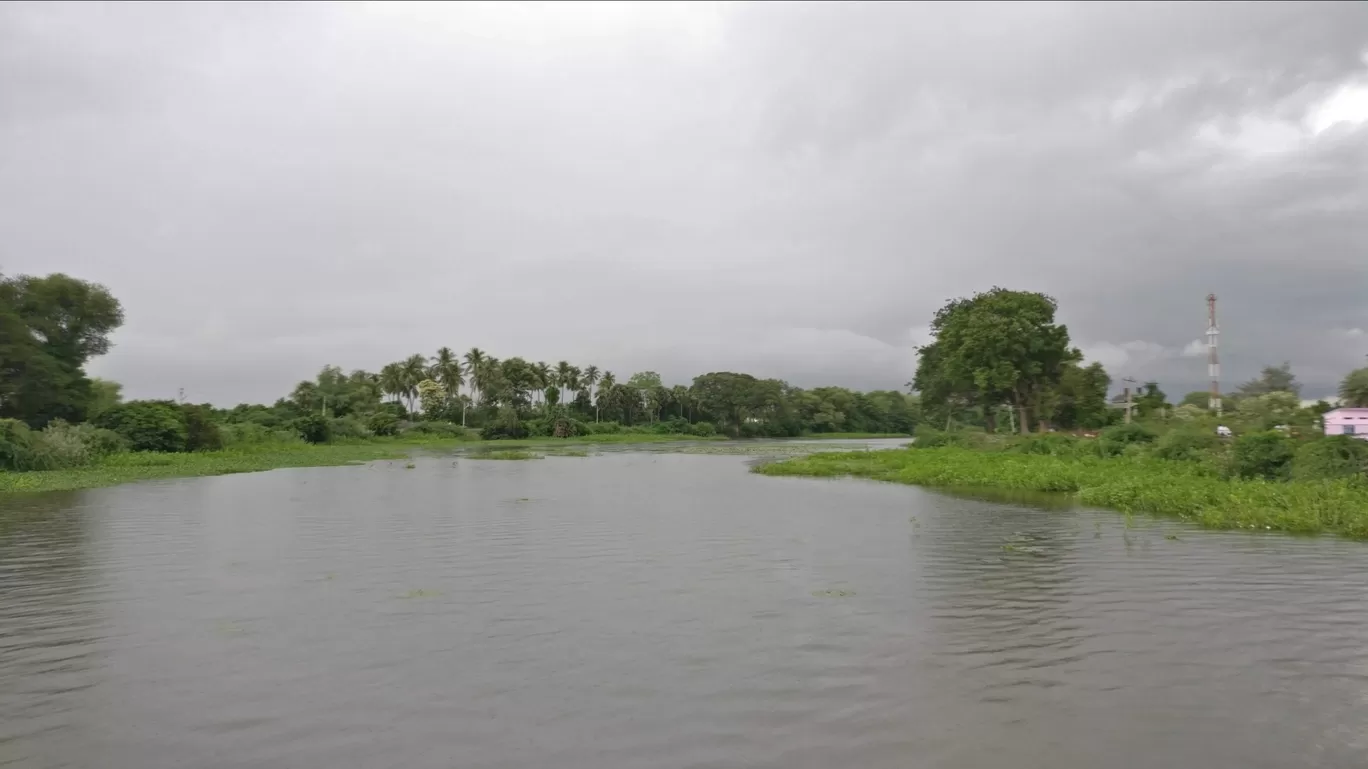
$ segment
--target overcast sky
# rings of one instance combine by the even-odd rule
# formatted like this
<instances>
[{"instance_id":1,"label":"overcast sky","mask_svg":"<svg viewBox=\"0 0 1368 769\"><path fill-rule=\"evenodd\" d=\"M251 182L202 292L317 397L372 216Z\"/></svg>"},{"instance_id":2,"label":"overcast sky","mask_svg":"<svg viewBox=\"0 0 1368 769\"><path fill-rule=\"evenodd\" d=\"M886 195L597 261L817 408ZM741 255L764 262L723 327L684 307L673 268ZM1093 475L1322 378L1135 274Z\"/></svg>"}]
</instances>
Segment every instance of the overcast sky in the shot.
<instances>
[{"instance_id":1,"label":"overcast sky","mask_svg":"<svg viewBox=\"0 0 1368 769\"><path fill-rule=\"evenodd\" d=\"M1055 295L1076 344L1118 378L1158 379L1173 396L1205 387L1205 294L1218 293L1227 389L1267 364L1290 360L1309 397L1328 393L1368 349L1368 3L1138 4L571 4L567 3L51 4L0 4L0 269L9 274L63 272L106 284L123 303L128 320L92 373L124 382L126 395L229 403L274 400L326 363L365 369L442 346L612 369L620 376L652 368L673 384L710 370L740 370L801 384L897 389L910 378L931 315L946 299L999 285Z\"/></svg>"}]
</instances>

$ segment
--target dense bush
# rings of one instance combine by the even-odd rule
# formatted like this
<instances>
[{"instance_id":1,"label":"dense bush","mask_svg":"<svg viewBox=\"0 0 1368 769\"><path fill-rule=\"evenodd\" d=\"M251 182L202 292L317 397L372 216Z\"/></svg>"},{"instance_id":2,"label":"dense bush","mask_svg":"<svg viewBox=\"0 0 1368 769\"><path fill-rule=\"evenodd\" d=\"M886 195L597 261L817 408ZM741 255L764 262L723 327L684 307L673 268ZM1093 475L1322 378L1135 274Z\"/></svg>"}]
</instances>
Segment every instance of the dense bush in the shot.
<instances>
[{"instance_id":1,"label":"dense bush","mask_svg":"<svg viewBox=\"0 0 1368 769\"><path fill-rule=\"evenodd\" d=\"M181 408L186 426L186 437L184 450L192 452L197 451L211 451L218 450L224 447L218 424L212 419L212 407L199 405L183 404Z\"/></svg>"},{"instance_id":2,"label":"dense bush","mask_svg":"<svg viewBox=\"0 0 1368 769\"><path fill-rule=\"evenodd\" d=\"M1236 438L1232 448L1230 469L1232 474L1241 478L1261 478L1271 480L1285 480L1290 476L1291 464L1295 453L1293 441L1279 431L1270 430L1261 432L1250 433Z\"/></svg>"},{"instance_id":3,"label":"dense bush","mask_svg":"<svg viewBox=\"0 0 1368 769\"><path fill-rule=\"evenodd\" d=\"M310 414L293 420L292 427L306 442L316 444L327 443L331 438L331 421L318 414Z\"/></svg>"},{"instance_id":4,"label":"dense bush","mask_svg":"<svg viewBox=\"0 0 1368 769\"><path fill-rule=\"evenodd\" d=\"M176 404L170 401L131 401L126 403L115 405L98 418L97 426L112 430L127 440L131 451L141 451L177 452L185 450L187 439L187 427L184 411Z\"/></svg>"},{"instance_id":5,"label":"dense bush","mask_svg":"<svg viewBox=\"0 0 1368 769\"><path fill-rule=\"evenodd\" d=\"M1127 446L1135 444L1149 444L1154 442L1157 436L1152 430L1138 423L1131 423L1112 426L1102 431L1097 439L1101 453L1108 456L1114 456L1123 454Z\"/></svg>"},{"instance_id":6,"label":"dense bush","mask_svg":"<svg viewBox=\"0 0 1368 769\"><path fill-rule=\"evenodd\" d=\"M399 428L399 418L391 410L381 410L370 415L367 420L366 425L372 434L378 436L393 436L398 434Z\"/></svg>"},{"instance_id":7,"label":"dense bush","mask_svg":"<svg viewBox=\"0 0 1368 769\"><path fill-rule=\"evenodd\" d=\"M220 426L220 435L226 448L239 448L271 444L297 444L303 441L294 430L282 429L274 429L252 422L236 423Z\"/></svg>"},{"instance_id":8,"label":"dense bush","mask_svg":"<svg viewBox=\"0 0 1368 769\"><path fill-rule=\"evenodd\" d=\"M429 436L447 438L459 438L466 437L467 432L466 428L447 422L431 421L413 423L401 429L401 434L410 435Z\"/></svg>"},{"instance_id":9,"label":"dense bush","mask_svg":"<svg viewBox=\"0 0 1368 769\"><path fill-rule=\"evenodd\" d=\"M480 435L483 440L518 439L530 437L528 429L522 423L507 424L495 423L482 428Z\"/></svg>"},{"instance_id":10,"label":"dense bush","mask_svg":"<svg viewBox=\"0 0 1368 769\"><path fill-rule=\"evenodd\" d=\"M718 434L714 424L710 422L696 422L689 428L689 433L695 436L704 437L710 437Z\"/></svg>"},{"instance_id":11,"label":"dense bush","mask_svg":"<svg viewBox=\"0 0 1368 769\"><path fill-rule=\"evenodd\" d=\"M619 423L610 421L586 423L586 430L585 434L597 435L604 434L614 434L623 433L623 428Z\"/></svg>"},{"instance_id":12,"label":"dense bush","mask_svg":"<svg viewBox=\"0 0 1368 769\"><path fill-rule=\"evenodd\" d=\"M969 448L982 448L989 442L985 433L967 430L942 431L925 424L917 426L914 434L915 440L911 445L916 448L934 448L948 446L955 446Z\"/></svg>"},{"instance_id":13,"label":"dense bush","mask_svg":"<svg viewBox=\"0 0 1368 769\"><path fill-rule=\"evenodd\" d=\"M1296 449L1291 467L1291 477L1296 480L1313 480L1354 477L1368 475L1368 441L1336 434L1308 441Z\"/></svg>"},{"instance_id":14,"label":"dense bush","mask_svg":"<svg viewBox=\"0 0 1368 769\"><path fill-rule=\"evenodd\" d=\"M15 419L0 419L0 469L12 471L21 471L31 469L33 434L29 427L23 422Z\"/></svg>"},{"instance_id":15,"label":"dense bush","mask_svg":"<svg viewBox=\"0 0 1368 769\"><path fill-rule=\"evenodd\" d=\"M372 437L373 433L369 429L366 423L356 416L348 415L348 416L333 418L330 422L330 440L345 439L362 440Z\"/></svg>"},{"instance_id":16,"label":"dense bush","mask_svg":"<svg viewBox=\"0 0 1368 769\"><path fill-rule=\"evenodd\" d=\"M1153 453L1157 458L1179 461L1196 461L1205 458L1209 452L1220 450L1224 443L1212 430L1185 428L1171 431L1160 437L1154 444Z\"/></svg>"}]
</instances>

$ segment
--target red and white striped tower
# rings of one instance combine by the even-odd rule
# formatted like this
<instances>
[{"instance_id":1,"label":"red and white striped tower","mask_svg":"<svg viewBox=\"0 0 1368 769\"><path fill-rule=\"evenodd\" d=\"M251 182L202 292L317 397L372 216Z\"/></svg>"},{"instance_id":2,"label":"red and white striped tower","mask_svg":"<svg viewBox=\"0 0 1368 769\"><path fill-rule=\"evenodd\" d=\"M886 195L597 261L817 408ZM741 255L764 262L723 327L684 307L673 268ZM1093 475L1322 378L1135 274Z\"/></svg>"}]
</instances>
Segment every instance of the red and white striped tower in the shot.
<instances>
[{"instance_id":1,"label":"red and white striped tower","mask_svg":"<svg viewBox=\"0 0 1368 769\"><path fill-rule=\"evenodd\" d=\"M1210 382L1209 409L1213 411L1219 416L1222 412L1222 406L1219 383L1219 373L1220 369L1218 354L1219 329L1216 318L1216 294L1207 295L1207 300L1209 319L1208 329L1206 333L1208 350L1208 362Z\"/></svg>"}]
</instances>

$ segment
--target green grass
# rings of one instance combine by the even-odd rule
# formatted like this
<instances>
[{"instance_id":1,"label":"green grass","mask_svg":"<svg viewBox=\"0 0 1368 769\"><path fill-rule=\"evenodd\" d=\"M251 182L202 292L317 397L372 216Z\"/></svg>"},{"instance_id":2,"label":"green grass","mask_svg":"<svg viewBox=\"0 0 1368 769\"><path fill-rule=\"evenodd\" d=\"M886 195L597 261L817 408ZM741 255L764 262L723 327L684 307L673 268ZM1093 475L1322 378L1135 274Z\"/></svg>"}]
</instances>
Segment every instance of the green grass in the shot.
<instances>
[{"instance_id":1,"label":"green grass","mask_svg":"<svg viewBox=\"0 0 1368 769\"><path fill-rule=\"evenodd\" d=\"M1126 512L1173 516L1213 529L1267 530L1301 533L1332 533L1359 539L1368 538L1368 483L1356 480L1278 482L1222 479L1200 464L1147 458L1066 457L990 452L949 447L943 448L814 454L765 465L754 470L770 476L854 477L925 486L1056 492L1072 495L1079 503Z\"/></svg>"},{"instance_id":2,"label":"green grass","mask_svg":"<svg viewBox=\"0 0 1368 769\"><path fill-rule=\"evenodd\" d=\"M825 440L848 439L886 439L911 438L911 434L901 433L891 433L839 432L837 433L807 433L802 436L800 440Z\"/></svg>"},{"instance_id":3,"label":"green grass","mask_svg":"<svg viewBox=\"0 0 1368 769\"><path fill-rule=\"evenodd\" d=\"M197 453L137 453L115 454L90 467L70 470L12 473L0 472L0 493L55 491L111 486L137 481L177 477L207 476L260 471L293 467L333 466L382 459L400 459L408 455L405 445L397 442L378 442L367 444L315 445L299 444Z\"/></svg>"}]
</instances>

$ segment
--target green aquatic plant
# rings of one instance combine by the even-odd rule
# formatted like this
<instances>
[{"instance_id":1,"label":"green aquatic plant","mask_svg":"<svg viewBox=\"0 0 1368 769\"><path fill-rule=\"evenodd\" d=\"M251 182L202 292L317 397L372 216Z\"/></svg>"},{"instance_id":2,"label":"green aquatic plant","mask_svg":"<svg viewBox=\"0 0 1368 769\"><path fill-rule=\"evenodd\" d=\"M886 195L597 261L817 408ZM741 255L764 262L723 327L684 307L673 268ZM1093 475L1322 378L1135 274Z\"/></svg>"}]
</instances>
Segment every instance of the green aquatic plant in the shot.
<instances>
[{"instance_id":1,"label":"green aquatic plant","mask_svg":"<svg viewBox=\"0 0 1368 769\"><path fill-rule=\"evenodd\" d=\"M1334 533L1348 537L1368 539L1368 483L1356 478L1282 482L1255 479L1224 479L1201 463L1162 460L1149 457L1062 456L979 451L954 447L932 449L821 453L758 466L752 471L770 476L855 477L923 486L1016 489L1067 494L1082 504L1132 513L1173 516L1208 528L1307 533Z\"/></svg>"},{"instance_id":2,"label":"green aquatic plant","mask_svg":"<svg viewBox=\"0 0 1368 769\"><path fill-rule=\"evenodd\" d=\"M529 451L518 450L497 450L493 451L485 451L473 453L468 456L472 459L501 460L513 461L539 459L543 456Z\"/></svg>"}]
</instances>

